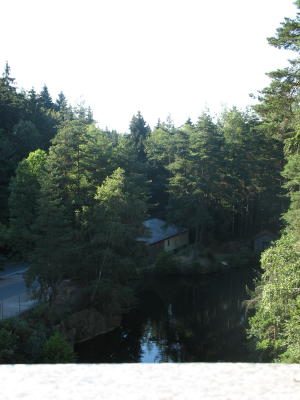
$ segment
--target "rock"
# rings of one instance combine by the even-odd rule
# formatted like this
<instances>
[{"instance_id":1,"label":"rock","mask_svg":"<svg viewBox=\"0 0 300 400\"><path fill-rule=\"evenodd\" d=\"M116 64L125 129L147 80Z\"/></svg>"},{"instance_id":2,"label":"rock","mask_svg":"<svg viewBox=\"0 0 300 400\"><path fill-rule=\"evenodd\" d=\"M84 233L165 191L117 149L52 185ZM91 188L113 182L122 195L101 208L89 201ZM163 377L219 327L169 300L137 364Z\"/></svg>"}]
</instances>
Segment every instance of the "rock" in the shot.
<instances>
[{"instance_id":1,"label":"rock","mask_svg":"<svg viewBox=\"0 0 300 400\"><path fill-rule=\"evenodd\" d=\"M81 289L77 286L70 280L63 280L60 284L57 289L57 295L54 302L54 305L58 307L64 306L67 304L72 307L77 302L81 292Z\"/></svg>"},{"instance_id":2,"label":"rock","mask_svg":"<svg viewBox=\"0 0 300 400\"><path fill-rule=\"evenodd\" d=\"M63 318L57 327L72 343L77 343L85 341L97 336L108 332L120 326L122 317L121 315L112 315L109 313L105 315L101 313L94 308L87 308L79 311L75 311ZM54 304L55 308L62 309L67 308L75 310L80 308L81 288L73 282L69 280L64 280L59 286L57 295Z\"/></svg>"},{"instance_id":3,"label":"rock","mask_svg":"<svg viewBox=\"0 0 300 400\"><path fill-rule=\"evenodd\" d=\"M93 308L89 309L85 309L72 314L66 318L61 322L59 327L60 331L66 335L73 343L77 343L85 341L90 339L94 337L108 332L120 326L121 320L121 315L105 316Z\"/></svg>"}]
</instances>

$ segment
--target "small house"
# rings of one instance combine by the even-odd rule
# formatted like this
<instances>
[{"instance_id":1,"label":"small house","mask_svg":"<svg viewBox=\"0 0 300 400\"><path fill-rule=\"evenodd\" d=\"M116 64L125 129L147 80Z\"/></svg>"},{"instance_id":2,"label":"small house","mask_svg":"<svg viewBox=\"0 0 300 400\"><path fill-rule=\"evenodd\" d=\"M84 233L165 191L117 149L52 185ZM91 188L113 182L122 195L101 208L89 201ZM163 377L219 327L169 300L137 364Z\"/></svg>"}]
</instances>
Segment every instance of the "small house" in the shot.
<instances>
[{"instance_id":1,"label":"small house","mask_svg":"<svg viewBox=\"0 0 300 400\"><path fill-rule=\"evenodd\" d=\"M254 237L253 242L253 246L255 251L261 252L263 251L272 245L272 242L277 239L276 235L266 230L260 232Z\"/></svg>"},{"instance_id":2,"label":"small house","mask_svg":"<svg viewBox=\"0 0 300 400\"><path fill-rule=\"evenodd\" d=\"M157 218L145 220L143 224L145 228L145 236L137 239L138 241L145 242L146 245L149 246L149 254L154 255L161 251L175 251L180 248L186 246L189 242L189 234L187 229L183 229L176 226L172 224L169 224L162 220Z\"/></svg>"}]
</instances>

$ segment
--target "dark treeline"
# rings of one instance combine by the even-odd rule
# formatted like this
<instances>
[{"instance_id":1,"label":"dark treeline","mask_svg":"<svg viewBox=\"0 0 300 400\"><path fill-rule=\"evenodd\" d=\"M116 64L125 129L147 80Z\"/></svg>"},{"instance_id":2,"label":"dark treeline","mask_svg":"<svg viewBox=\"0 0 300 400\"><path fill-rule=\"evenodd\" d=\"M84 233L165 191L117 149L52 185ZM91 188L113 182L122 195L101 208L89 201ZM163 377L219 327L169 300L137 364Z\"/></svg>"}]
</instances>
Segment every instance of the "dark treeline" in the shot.
<instances>
[{"instance_id":1,"label":"dark treeline","mask_svg":"<svg viewBox=\"0 0 300 400\"><path fill-rule=\"evenodd\" d=\"M48 150L52 139L55 135L57 131L57 126L64 121L75 119L81 116L91 123L92 117L90 110L82 107L73 108L69 106L67 100L62 92L58 96L56 101L53 101L46 85L45 85L39 94L33 88L28 92L17 90L14 83L15 79L10 76L10 68L7 63L2 77L0 80L0 166L1 170L0 179L0 217L2 223L6 223L9 218L8 207L9 183L12 176L14 176L17 165L21 160L27 157L29 153L37 149Z\"/></svg>"},{"instance_id":2,"label":"dark treeline","mask_svg":"<svg viewBox=\"0 0 300 400\"><path fill-rule=\"evenodd\" d=\"M99 264L99 254L95 255L88 246L100 247L95 238L102 240L103 249L113 246L117 239L110 230L111 220L121 218L119 222L123 223L121 213L127 216L125 230L133 241L129 247L135 248L134 240L146 215L160 217L189 228L196 246L216 241L250 238L262 229L279 230L279 219L286 202L282 195L283 139L270 134L258 116L250 110L243 112L235 108L225 110L216 121L208 112L203 112L195 123L190 120L177 129L171 121L157 123L152 131L139 112L132 118L127 135L102 130L96 127L89 109L70 107L62 92L54 103L46 87L37 95L33 89L29 92L17 92L7 65L1 82L1 179L1 226L2 250L26 258L38 253L43 261L49 252L53 257L62 249L64 259L63 264L70 263L75 274L74 262L86 261L86 254L95 259L87 264ZM130 205L134 211L130 220ZM117 201L122 202L118 210ZM80 265L79 270L85 269Z\"/></svg>"},{"instance_id":3,"label":"dark treeline","mask_svg":"<svg viewBox=\"0 0 300 400\"><path fill-rule=\"evenodd\" d=\"M169 220L189 228L194 235L196 245L206 244L214 240L249 238L262 229L278 230L278 217L284 208L284 200L280 198L281 192L282 142L262 132L259 118L252 112L242 112L235 108L223 112L216 123L208 113L202 113L194 125L189 119L181 128L159 123L145 142L145 151L148 163L147 167L153 203L158 203L158 207L152 211L162 216L167 215Z\"/></svg>"},{"instance_id":4,"label":"dark treeline","mask_svg":"<svg viewBox=\"0 0 300 400\"><path fill-rule=\"evenodd\" d=\"M231 241L249 243L255 234L265 229L278 233L285 226L282 238L262 256L263 274L256 286L252 301L256 310L250 321L249 334L267 357L299 362L300 353L297 344L300 338L298 289L300 285L299 262L299 100L299 59L294 59L287 68L270 73L271 85L260 92L257 105L250 110L227 109L217 118L213 118L208 111L201 114L196 122L189 119L180 127L175 127L170 119L150 129L140 112L132 117L127 135L98 128L89 108L71 106L62 91L54 102L45 86L39 94L33 89L28 92L17 90L7 64L0 82L0 250L4 256L30 261L31 265L27 278L28 285L39 282L35 295L50 309L55 303L62 283L67 280L80 287L80 294L74 306L77 310L92 307L106 314L122 313L134 300L132 281L140 275L139 270L148 263L145 245L135 240L142 234L142 222L148 217L159 217L189 229L194 249ZM0 352L2 362L26 361L39 362L48 360L49 346L66 347L51 327L58 322L51 322L38 332L40 347L34 355ZM300 16L293 20L286 20L269 43L280 48L287 48L299 53ZM14 328L9 324L0 331L0 341L7 344L12 339L7 332L20 329L29 332L33 327ZM71 361L68 348L65 359L51 358L57 361ZM16 338L14 348L21 348Z\"/></svg>"}]
</instances>

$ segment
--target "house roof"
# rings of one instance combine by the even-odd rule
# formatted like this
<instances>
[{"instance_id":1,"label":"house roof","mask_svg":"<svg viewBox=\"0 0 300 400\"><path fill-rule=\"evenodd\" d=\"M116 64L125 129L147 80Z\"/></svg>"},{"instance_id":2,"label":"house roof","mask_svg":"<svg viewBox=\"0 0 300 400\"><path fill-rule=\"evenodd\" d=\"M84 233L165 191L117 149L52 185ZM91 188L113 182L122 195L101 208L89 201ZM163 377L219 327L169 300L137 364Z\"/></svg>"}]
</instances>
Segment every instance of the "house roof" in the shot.
<instances>
[{"instance_id":1,"label":"house roof","mask_svg":"<svg viewBox=\"0 0 300 400\"><path fill-rule=\"evenodd\" d=\"M145 236L136 240L145 242L150 245L161 241L167 239L180 233L186 231L185 229L181 229L173 224L169 224L168 225L166 221L156 218L145 220L143 224L145 226L146 230Z\"/></svg>"}]
</instances>

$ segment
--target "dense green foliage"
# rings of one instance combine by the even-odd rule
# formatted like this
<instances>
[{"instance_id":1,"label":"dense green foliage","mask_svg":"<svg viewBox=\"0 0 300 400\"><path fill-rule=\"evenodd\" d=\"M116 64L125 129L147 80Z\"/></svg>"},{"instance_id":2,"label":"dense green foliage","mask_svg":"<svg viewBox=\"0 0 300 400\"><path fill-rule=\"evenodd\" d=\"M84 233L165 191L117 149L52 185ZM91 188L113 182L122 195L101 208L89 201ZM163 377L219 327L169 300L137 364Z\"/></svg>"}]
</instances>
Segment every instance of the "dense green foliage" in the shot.
<instances>
[{"instance_id":1,"label":"dense green foliage","mask_svg":"<svg viewBox=\"0 0 300 400\"><path fill-rule=\"evenodd\" d=\"M1 324L0 335L0 363L25 363L29 361L36 362L41 360L43 336L45 336L43 329L39 329L38 335L34 334L38 332L34 330L22 319L18 320L14 319Z\"/></svg>"},{"instance_id":2,"label":"dense green foliage","mask_svg":"<svg viewBox=\"0 0 300 400\"><path fill-rule=\"evenodd\" d=\"M299 342L300 338L299 322L300 314L300 288L300 266L299 251L300 229L299 221L300 195L299 121L300 112L299 103L299 58L289 61L290 66L282 70L278 70L268 74L272 79L270 86L261 92L260 103L255 107L262 119L261 129L283 142L286 162L282 174L285 179L284 185L290 200L290 206L283 216L286 226L281 238L269 249L264 252L261 259L263 272L256 284L255 290L251 301L254 305L255 313L250 319L249 336L255 341L257 349L262 350L262 357L268 360L273 359L284 362L300 362ZM295 19L285 19L274 38L269 39L270 44L279 48L289 49L295 51L299 57L300 17L299 11ZM300 1L295 3L300 10Z\"/></svg>"},{"instance_id":3,"label":"dense green foliage","mask_svg":"<svg viewBox=\"0 0 300 400\"><path fill-rule=\"evenodd\" d=\"M234 108L224 112L216 123L208 113L203 113L195 124L187 123L178 129L168 128L164 125L157 126L147 140L145 146L148 159L153 200L159 204L158 215L168 215L169 219L189 228L194 235L196 245L213 240L219 240L251 237L262 229L278 230L278 217L284 208L284 201L278 197L282 192L280 171L282 167L282 145L280 141L261 132L258 119L250 112L242 112Z\"/></svg>"},{"instance_id":4,"label":"dense green foliage","mask_svg":"<svg viewBox=\"0 0 300 400\"><path fill-rule=\"evenodd\" d=\"M103 133L93 126L81 120L74 120L63 125L58 131L49 152L41 179L36 218L34 223L35 247L31 254L32 266L28 279L40 282L40 296L52 302L55 298L58 285L65 279L79 280L84 285L92 285L91 298L94 299L100 279L116 283L123 283L137 267L140 244L135 241L146 215L146 205L145 201L146 191L142 177L137 173L126 171L119 167L115 169L117 162L114 158L114 151Z\"/></svg>"},{"instance_id":5,"label":"dense green foliage","mask_svg":"<svg viewBox=\"0 0 300 400\"><path fill-rule=\"evenodd\" d=\"M72 346L66 340L60 332L56 332L44 343L43 354L44 358L43 361L47 363L70 363L75 361L75 357Z\"/></svg>"},{"instance_id":6,"label":"dense green foliage","mask_svg":"<svg viewBox=\"0 0 300 400\"><path fill-rule=\"evenodd\" d=\"M189 228L196 247L214 240L248 239L262 229L278 230L278 218L285 206L280 174L283 164L283 142L275 135L271 136L256 115L249 111L240 111L236 108L224 111L217 121L208 112L202 113L194 125L190 119L183 126L176 128L170 119L166 122L159 122L152 132L139 111L131 120L128 135L99 130L92 121L90 110L71 108L62 92L54 104L46 86L38 96L34 91L19 93L14 85L7 66L1 82L4 101L2 135L8 148L2 146L6 155L19 149L16 158L9 157L1 168L4 189L3 193L1 228L2 250L33 261L32 280L43 270L46 275L51 271L52 291L62 278L78 278L89 282L99 275L99 265L130 263L138 252L134 240L148 211L153 216L158 216ZM32 103L37 113L32 114ZM119 248L114 249L116 241Z\"/></svg>"},{"instance_id":7,"label":"dense green foliage","mask_svg":"<svg viewBox=\"0 0 300 400\"><path fill-rule=\"evenodd\" d=\"M12 318L1 322L0 327L0 364L19 363L63 363L72 362L76 359L73 351L72 346L65 337L53 327L59 323L59 316L51 313L49 307L44 304L40 304L27 315L26 319L22 318Z\"/></svg>"},{"instance_id":8,"label":"dense green foliage","mask_svg":"<svg viewBox=\"0 0 300 400\"><path fill-rule=\"evenodd\" d=\"M10 75L10 67L6 65L3 76L0 80L0 175L0 217L2 222L6 223L8 219L8 194L9 182L14 173L18 163L32 151L39 149L47 150L56 132L58 124L62 121L76 118L78 111L70 108L62 92L55 103L53 102L45 85L39 94L33 89L28 92L18 91L14 84L14 79ZM88 115L85 109L84 114Z\"/></svg>"}]
</instances>

